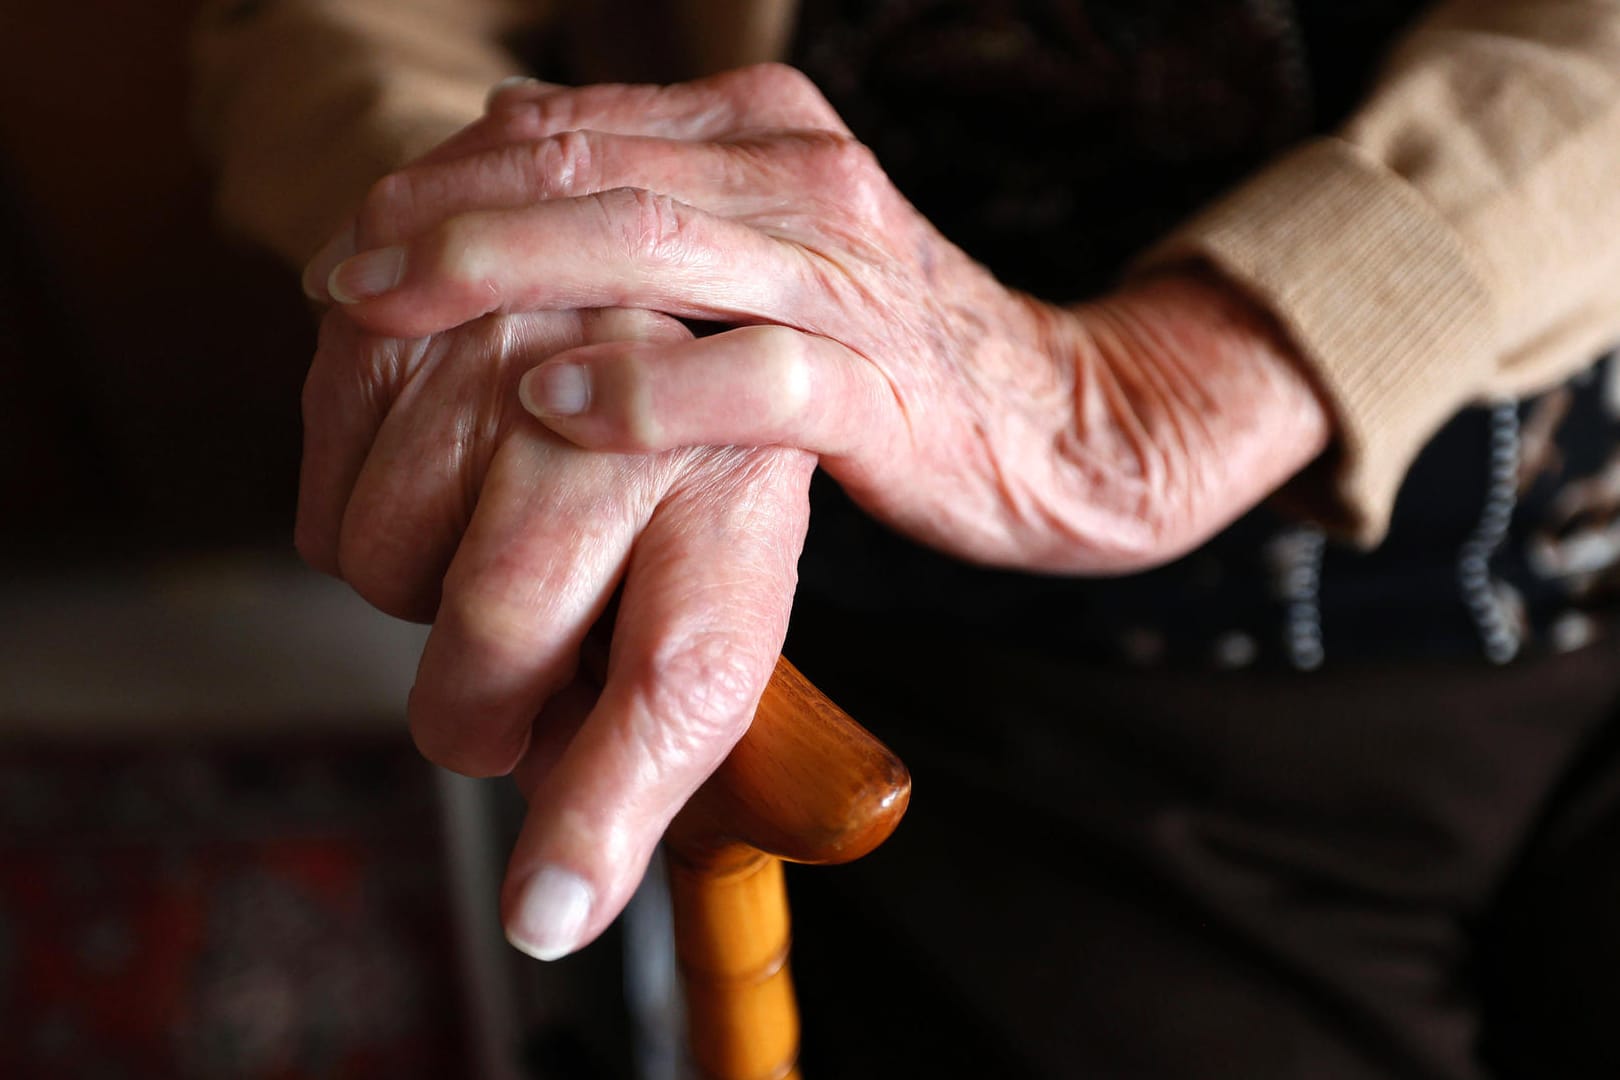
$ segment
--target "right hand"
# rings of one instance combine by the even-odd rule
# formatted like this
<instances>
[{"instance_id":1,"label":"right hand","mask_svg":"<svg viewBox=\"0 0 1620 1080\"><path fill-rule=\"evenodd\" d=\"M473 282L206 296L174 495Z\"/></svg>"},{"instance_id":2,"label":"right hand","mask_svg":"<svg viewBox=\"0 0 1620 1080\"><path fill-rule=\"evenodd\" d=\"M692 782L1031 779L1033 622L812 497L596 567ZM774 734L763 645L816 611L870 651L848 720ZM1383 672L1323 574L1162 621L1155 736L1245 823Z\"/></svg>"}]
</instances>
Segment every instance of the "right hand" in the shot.
<instances>
[{"instance_id":1,"label":"right hand","mask_svg":"<svg viewBox=\"0 0 1620 1080\"><path fill-rule=\"evenodd\" d=\"M361 218L364 233L392 232L334 268L326 281L352 318L377 332L404 335L436 332L484 313L622 305L733 325L733 331L678 344L616 343L555 357L524 382L534 412L553 430L586 448L633 452L702 445L789 445L813 452L858 504L899 531L960 559L1049 573L1123 573L1158 564L1189 551L1266 496L1323 450L1332 422L1285 336L1243 292L1211 273L1181 269L1066 308L1011 291L928 224L801 74L770 66L677 87L512 88L497 94L489 116L461 137L469 156L406 169L372 192ZM698 117L736 112L721 86L754 86L749 128L718 137L695 121L664 137L596 130L627 97L653 95L649 103L708 102ZM800 127L770 128L758 102L801 111Z\"/></svg>"}]
</instances>

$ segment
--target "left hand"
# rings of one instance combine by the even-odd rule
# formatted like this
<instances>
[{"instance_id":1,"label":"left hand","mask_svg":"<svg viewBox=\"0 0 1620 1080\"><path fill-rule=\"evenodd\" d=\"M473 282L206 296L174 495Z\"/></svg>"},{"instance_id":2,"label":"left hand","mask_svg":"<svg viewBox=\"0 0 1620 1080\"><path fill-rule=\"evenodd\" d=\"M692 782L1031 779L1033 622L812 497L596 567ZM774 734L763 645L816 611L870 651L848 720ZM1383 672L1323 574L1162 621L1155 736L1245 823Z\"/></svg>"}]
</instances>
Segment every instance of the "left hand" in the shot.
<instances>
[{"instance_id":1,"label":"left hand","mask_svg":"<svg viewBox=\"0 0 1620 1080\"><path fill-rule=\"evenodd\" d=\"M570 445L525 416L517 403L516 380L528 366L558 350L621 339L685 340L690 334L672 319L641 311L544 312L486 318L427 338L404 340L365 335L340 310L327 313L304 393L305 447L297 531L298 549L313 566L344 578L372 604L395 615L434 620L408 704L412 736L426 758L472 776L513 772L531 807L511 857L503 896L504 921L513 944L549 960L596 936L623 907L671 818L747 729L782 645L808 511L811 456L787 449L700 448L641 455L595 454ZM582 641L623 584L601 695L576 675Z\"/></svg>"},{"instance_id":2,"label":"left hand","mask_svg":"<svg viewBox=\"0 0 1620 1080\"><path fill-rule=\"evenodd\" d=\"M498 94L488 118L461 138L461 153L408 170L374 191L363 216L399 241L348 258L329 275L333 293L356 321L379 333L415 337L493 312L630 306L739 327L695 342L599 344L554 356L523 381L525 403L554 430L583 446L641 451L700 444L790 445L812 450L858 502L902 531L964 559L1052 572L1119 573L1164 561L1193 547L1270 492L1323 449L1328 417L1285 342L1262 313L1229 286L1193 273L1144 282L1090 304L1063 309L1009 290L940 235L894 189L868 151L827 115L831 112L802 75L776 66L740 73L777 121L710 134L683 129L665 137L584 130L515 135L513 119L526 109L581 114L615 88L524 87ZM683 101L701 100L703 84L688 84Z\"/></svg>"},{"instance_id":3,"label":"left hand","mask_svg":"<svg viewBox=\"0 0 1620 1080\"><path fill-rule=\"evenodd\" d=\"M691 333L674 320L651 311L570 310L494 315L420 338L367 335L343 311L328 312L304 393L305 449L297 533L299 549L312 565L343 577L374 605L397 615L435 621L409 701L411 732L426 758L472 776L512 771L531 805L508 868L502 909L511 941L539 957L555 957L593 938L621 909L671 817L746 731L783 640L805 525L812 456L790 448L702 448L633 455L591 453L569 444L523 414L515 387L522 372L555 352L614 340L685 341ZM722 78L688 88L599 88L566 102L619 133L706 138L738 118L786 122L759 104L747 77ZM622 582L622 598L600 695L575 675L581 642ZM342 259L345 246L386 242L392 222L360 216L312 265ZM487 205L492 177L475 171L432 195L437 214L456 204ZM427 155L416 170L472 154L491 131L474 126ZM533 136L580 114L531 109L513 121ZM409 191L396 177L380 181L372 204ZM814 125L828 116L799 111L793 122Z\"/></svg>"}]
</instances>

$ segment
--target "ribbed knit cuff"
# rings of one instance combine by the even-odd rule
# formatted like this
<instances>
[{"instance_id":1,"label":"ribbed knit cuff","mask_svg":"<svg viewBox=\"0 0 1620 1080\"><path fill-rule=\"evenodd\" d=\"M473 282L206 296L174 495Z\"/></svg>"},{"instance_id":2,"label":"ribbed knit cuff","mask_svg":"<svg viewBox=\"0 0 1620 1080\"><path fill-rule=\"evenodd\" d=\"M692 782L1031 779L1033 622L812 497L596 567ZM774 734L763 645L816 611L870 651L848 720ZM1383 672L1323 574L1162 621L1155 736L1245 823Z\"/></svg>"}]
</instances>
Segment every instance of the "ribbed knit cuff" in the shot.
<instances>
[{"instance_id":1,"label":"ribbed knit cuff","mask_svg":"<svg viewBox=\"0 0 1620 1080\"><path fill-rule=\"evenodd\" d=\"M1478 394L1493 367L1494 312L1490 294L1461 238L1421 195L1398 176L1336 138L1312 141L1284 157L1200 214L1138 260L1133 272L1151 272L1194 260L1211 265L1267 307L1291 340L1336 416L1336 444L1329 470L1301 478L1305 488L1294 492L1329 527L1368 547L1382 540L1399 486L1418 451L1447 419Z\"/></svg>"}]
</instances>

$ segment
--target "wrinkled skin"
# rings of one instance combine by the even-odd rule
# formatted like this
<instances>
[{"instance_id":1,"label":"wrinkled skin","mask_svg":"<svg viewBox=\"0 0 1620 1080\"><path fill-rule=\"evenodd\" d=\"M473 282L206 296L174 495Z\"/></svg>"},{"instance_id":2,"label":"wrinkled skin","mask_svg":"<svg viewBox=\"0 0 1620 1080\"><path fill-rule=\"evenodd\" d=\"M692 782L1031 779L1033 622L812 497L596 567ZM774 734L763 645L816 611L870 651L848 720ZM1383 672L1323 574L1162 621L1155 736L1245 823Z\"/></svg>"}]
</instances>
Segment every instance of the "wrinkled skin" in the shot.
<instances>
[{"instance_id":1,"label":"wrinkled skin","mask_svg":"<svg viewBox=\"0 0 1620 1080\"><path fill-rule=\"evenodd\" d=\"M1268 321L1228 287L1192 271L1143 282L1089 305L1060 309L1005 289L918 216L800 74L768 65L677 87L503 87L483 120L372 190L354 222L311 265L305 288L342 305L327 326L305 401L310 433L299 525L300 550L390 612L437 619L410 704L413 733L430 759L475 775L519 769L532 809L509 872L506 918L513 940L547 956L595 936L623 904L664 824L744 729L783 637L814 454L868 512L962 559L1054 572L1120 573L1158 563L1194 547L1320 453L1328 427L1321 404ZM569 685L580 640L629 559L609 681L599 703ZM542 865L575 874L584 891L523 889ZM667 315L719 322L733 328L695 341ZM591 898L583 930L557 911L559 894ZM516 416L520 400L552 430ZM767 450L682 450L703 446L768 446Z\"/></svg>"},{"instance_id":2,"label":"wrinkled skin","mask_svg":"<svg viewBox=\"0 0 1620 1080\"><path fill-rule=\"evenodd\" d=\"M523 415L514 387L526 364L559 349L627 334L656 339L688 336L678 323L644 312L541 313L491 317L424 339L370 337L336 311L327 317L305 391L306 443L297 533L300 551L316 567L340 575L378 608L403 617L434 620L410 701L411 732L426 757L470 776L516 772L524 791L545 790L545 814L535 814L519 840L509 871L515 891L543 865L566 866L590 882L604 926L632 892L663 826L742 734L782 644L808 512L806 493L814 458L795 450L698 449L636 455L590 453L567 444ZM581 642L621 580L626 584L601 702L575 678Z\"/></svg>"}]
</instances>

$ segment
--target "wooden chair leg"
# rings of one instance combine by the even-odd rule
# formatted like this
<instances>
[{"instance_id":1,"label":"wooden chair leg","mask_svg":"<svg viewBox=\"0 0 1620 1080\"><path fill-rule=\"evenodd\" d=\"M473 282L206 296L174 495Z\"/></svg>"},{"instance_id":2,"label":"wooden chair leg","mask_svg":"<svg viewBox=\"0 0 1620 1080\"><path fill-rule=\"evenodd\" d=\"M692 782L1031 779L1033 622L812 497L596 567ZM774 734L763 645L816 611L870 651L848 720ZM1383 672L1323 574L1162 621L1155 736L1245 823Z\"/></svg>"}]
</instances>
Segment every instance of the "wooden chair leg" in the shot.
<instances>
[{"instance_id":1,"label":"wooden chair leg","mask_svg":"<svg viewBox=\"0 0 1620 1080\"><path fill-rule=\"evenodd\" d=\"M788 961L791 936L782 862L833 863L850 861L871 851L891 835L909 803L910 775L897 757L834 705L783 658L778 665L747 736L672 825L666 838L677 951L685 990L691 1058L706 1080L796 1080L800 1028Z\"/></svg>"}]
</instances>

